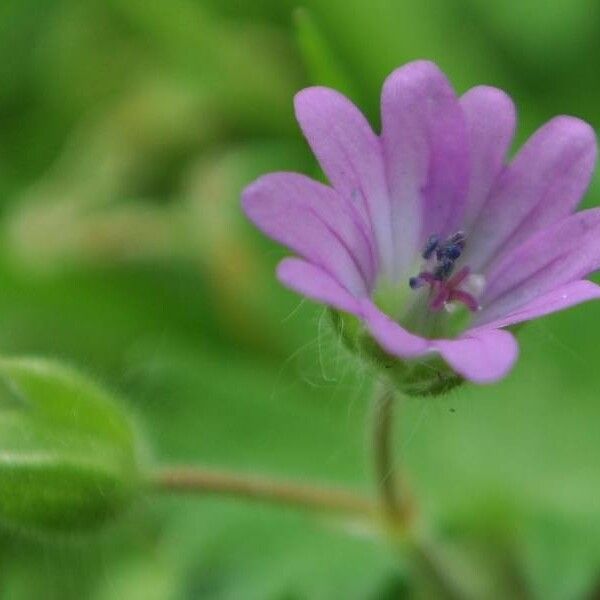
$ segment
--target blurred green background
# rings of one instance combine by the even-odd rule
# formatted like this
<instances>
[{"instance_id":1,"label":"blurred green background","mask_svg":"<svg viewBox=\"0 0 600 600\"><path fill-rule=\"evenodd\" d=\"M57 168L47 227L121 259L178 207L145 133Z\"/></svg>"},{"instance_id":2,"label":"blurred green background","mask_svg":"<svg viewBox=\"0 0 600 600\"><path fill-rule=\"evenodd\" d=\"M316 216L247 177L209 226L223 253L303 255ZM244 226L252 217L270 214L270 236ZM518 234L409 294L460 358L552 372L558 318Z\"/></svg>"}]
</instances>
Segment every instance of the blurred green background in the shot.
<instances>
[{"instance_id":1,"label":"blurred green background","mask_svg":"<svg viewBox=\"0 0 600 600\"><path fill-rule=\"evenodd\" d=\"M426 0L415 3L379 0L133 0L1 0L0 19L0 347L5 354L53 356L79 367L124 396L156 462L197 463L372 490L364 429L371 383L348 362L330 332L321 310L278 286L272 270L285 251L258 235L238 209L240 188L264 171L287 169L315 173L316 166L293 120L292 95L303 86L316 83L336 86L355 100L377 126L380 85L392 68L415 58L432 58L446 71L460 93L480 82L499 86L511 93L519 108L519 143L550 116L569 112L600 126L600 4L595 0L506 0ZM600 591L600 388L597 370L600 304L582 306L528 326L521 333L522 358L508 380L491 388L462 387L441 400L409 400L400 417L397 454L431 527L492 579L508 576L515 585L511 592L493 583L495 596L558 599L594 598ZM418 585L407 570L404 556L365 532L348 530L290 511L221 499L145 498L126 517L103 534L53 543L0 534L0 599L11 599L362 599L418 597ZM596 179L584 203L597 204L600 188Z\"/></svg>"}]
</instances>

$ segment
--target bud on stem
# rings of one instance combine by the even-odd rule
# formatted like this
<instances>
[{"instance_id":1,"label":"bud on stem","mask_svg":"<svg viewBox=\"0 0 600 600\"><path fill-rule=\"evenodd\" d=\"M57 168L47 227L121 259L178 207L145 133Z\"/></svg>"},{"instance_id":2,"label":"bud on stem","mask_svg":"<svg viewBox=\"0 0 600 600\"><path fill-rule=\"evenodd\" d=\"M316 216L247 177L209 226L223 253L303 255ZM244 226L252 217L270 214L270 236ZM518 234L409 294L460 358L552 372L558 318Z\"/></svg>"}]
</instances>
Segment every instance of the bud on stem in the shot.
<instances>
[{"instance_id":1,"label":"bud on stem","mask_svg":"<svg viewBox=\"0 0 600 600\"><path fill-rule=\"evenodd\" d=\"M110 395L94 383L72 370L53 362L35 359L0 359L0 523L13 529L42 533L66 533L98 528L125 509L133 497L138 481L135 436L129 421Z\"/></svg>"}]
</instances>

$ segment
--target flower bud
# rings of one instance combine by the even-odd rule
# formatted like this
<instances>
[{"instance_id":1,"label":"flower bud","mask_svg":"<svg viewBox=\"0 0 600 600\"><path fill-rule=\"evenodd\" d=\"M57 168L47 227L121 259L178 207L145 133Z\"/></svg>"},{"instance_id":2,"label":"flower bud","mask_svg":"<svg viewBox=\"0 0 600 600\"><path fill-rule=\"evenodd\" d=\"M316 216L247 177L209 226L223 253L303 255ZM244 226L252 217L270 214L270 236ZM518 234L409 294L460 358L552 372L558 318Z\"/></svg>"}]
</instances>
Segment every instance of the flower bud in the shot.
<instances>
[{"instance_id":1,"label":"flower bud","mask_svg":"<svg viewBox=\"0 0 600 600\"><path fill-rule=\"evenodd\" d=\"M72 370L53 362L36 359L0 359L0 524L15 530L39 533L66 533L96 529L123 511L131 501L139 479L134 431L129 421L108 393L94 383Z\"/></svg>"},{"instance_id":2,"label":"flower bud","mask_svg":"<svg viewBox=\"0 0 600 600\"><path fill-rule=\"evenodd\" d=\"M402 360L385 352L377 342L373 340L358 318L352 315L333 310L329 310L336 331L346 347L356 356L378 370L400 391L411 396L436 396L441 395L460 385L463 381L462 377L452 370L437 354L433 354L429 357L412 360Z\"/></svg>"}]
</instances>

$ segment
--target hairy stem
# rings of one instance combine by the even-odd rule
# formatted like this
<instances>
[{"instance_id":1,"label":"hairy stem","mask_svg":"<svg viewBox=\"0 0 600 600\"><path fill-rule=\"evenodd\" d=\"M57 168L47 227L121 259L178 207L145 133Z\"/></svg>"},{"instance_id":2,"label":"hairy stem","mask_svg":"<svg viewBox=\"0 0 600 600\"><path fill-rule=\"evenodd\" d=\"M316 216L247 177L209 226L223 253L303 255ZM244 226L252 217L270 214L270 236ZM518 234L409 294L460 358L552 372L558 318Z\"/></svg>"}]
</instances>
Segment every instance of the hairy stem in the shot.
<instances>
[{"instance_id":1,"label":"hairy stem","mask_svg":"<svg viewBox=\"0 0 600 600\"><path fill-rule=\"evenodd\" d=\"M429 585L433 587L432 593L441 600L470 600L477 597L472 594L469 590L465 589L465 584L459 580L452 570L451 566L447 564L439 554L438 549L430 543L423 539L413 539L412 544L413 560L414 566L422 576L428 580Z\"/></svg>"},{"instance_id":2,"label":"hairy stem","mask_svg":"<svg viewBox=\"0 0 600 600\"><path fill-rule=\"evenodd\" d=\"M375 473L379 492L378 502L355 492L332 487L276 480L263 476L249 475L197 466L169 466L161 468L150 474L148 484L151 489L158 492L201 495L215 495L279 505L309 511L359 517L375 521L382 510L392 533L401 535L412 549L414 561L421 573L435 585L441 598L461 600L472 596L464 592L453 576L452 569L439 558L432 543L426 543L419 533L414 510L405 487L400 485L394 466L392 437L393 423L394 393L390 387L382 384L378 389L375 397L372 435Z\"/></svg>"},{"instance_id":3,"label":"hairy stem","mask_svg":"<svg viewBox=\"0 0 600 600\"><path fill-rule=\"evenodd\" d=\"M165 467L153 474L150 479L150 484L155 490L169 492L201 494L213 494L288 506L315 511L339 513L370 517L374 514L376 508L373 502L368 498L353 492L335 488L273 480L273 479L199 467Z\"/></svg>"},{"instance_id":4,"label":"hairy stem","mask_svg":"<svg viewBox=\"0 0 600 600\"><path fill-rule=\"evenodd\" d=\"M471 597L461 590L448 568L438 557L431 546L422 536L415 518L415 509L407 488L402 482L396 471L393 448L394 390L383 380L375 392L372 436L373 444L374 470L379 491L380 506L387 520L393 533L400 532L402 538L409 542L413 556L413 562L420 572L435 586L436 596L448 600L461 600Z\"/></svg>"},{"instance_id":5,"label":"hairy stem","mask_svg":"<svg viewBox=\"0 0 600 600\"><path fill-rule=\"evenodd\" d=\"M382 510L390 521L401 526L407 526L412 511L407 496L401 497L399 490L399 483L394 464L393 447L392 441L393 437L393 423L394 393L390 387L381 381L376 392L373 409L373 426L372 435L374 466L374 470L379 492L379 497Z\"/></svg>"}]
</instances>

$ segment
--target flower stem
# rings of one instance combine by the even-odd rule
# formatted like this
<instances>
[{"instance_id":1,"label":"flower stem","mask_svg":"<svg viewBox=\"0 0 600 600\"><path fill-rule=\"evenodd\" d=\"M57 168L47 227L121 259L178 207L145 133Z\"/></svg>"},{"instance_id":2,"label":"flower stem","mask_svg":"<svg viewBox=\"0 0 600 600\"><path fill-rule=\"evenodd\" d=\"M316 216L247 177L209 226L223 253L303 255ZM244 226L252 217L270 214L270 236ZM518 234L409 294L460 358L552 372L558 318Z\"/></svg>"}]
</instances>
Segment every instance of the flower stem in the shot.
<instances>
[{"instance_id":1,"label":"flower stem","mask_svg":"<svg viewBox=\"0 0 600 600\"><path fill-rule=\"evenodd\" d=\"M428 580L430 586L433 587L432 593L438 598L445 600L470 600L477 597L471 591L467 589L465 582L461 581L453 571L451 565L444 561L435 545L422 538L414 538L412 542L413 563L419 573Z\"/></svg>"},{"instance_id":2,"label":"flower stem","mask_svg":"<svg viewBox=\"0 0 600 600\"><path fill-rule=\"evenodd\" d=\"M368 498L350 491L335 488L279 481L273 479L199 467L167 467L159 470L150 476L150 485L157 491L202 494L214 494L289 506L307 510L371 517L375 511L375 504Z\"/></svg>"},{"instance_id":3,"label":"flower stem","mask_svg":"<svg viewBox=\"0 0 600 600\"><path fill-rule=\"evenodd\" d=\"M454 600L470 597L455 589L455 582L449 574L447 567L439 561L429 547L415 531L414 512L404 489L402 498L398 495L397 478L393 468L392 440L393 392L383 385L376 396L373 435L376 473L379 485L380 499L378 503L363 495L339 488L285 481L279 481L263 476L249 475L197 466L169 466L158 469L149 475L148 484L151 489L158 492L203 495L215 495L279 505L314 512L321 512L376 520L378 512L383 509L390 525L404 534L404 538L412 548L414 558L428 578L435 583L443 598Z\"/></svg>"},{"instance_id":4,"label":"flower stem","mask_svg":"<svg viewBox=\"0 0 600 600\"><path fill-rule=\"evenodd\" d=\"M399 526L406 527L411 516L412 510L407 496L400 497L398 478L395 471L393 456L393 446L392 442L393 430L394 393L389 385L381 381L376 392L373 409L373 429L372 434L374 466L376 481L378 486L381 508L388 519L393 523ZM403 489L403 494L407 493Z\"/></svg>"},{"instance_id":5,"label":"flower stem","mask_svg":"<svg viewBox=\"0 0 600 600\"><path fill-rule=\"evenodd\" d=\"M457 584L447 565L440 560L436 552L437 548L425 539L415 518L416 514L415 508L406 486L400 484L400 478L395 469L393 449L393 414L395 395L392 387L382 380L376 390L373 409L373 446L375 475L379 490L379 498L381 509L387 519L392 535L399 534L401 539L408 544L411 549L414 563L420 572L435 586L436 596L448 600L462 600L470 597Z\"/></svg>"}]
</instances>

